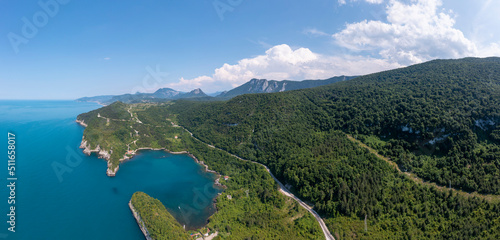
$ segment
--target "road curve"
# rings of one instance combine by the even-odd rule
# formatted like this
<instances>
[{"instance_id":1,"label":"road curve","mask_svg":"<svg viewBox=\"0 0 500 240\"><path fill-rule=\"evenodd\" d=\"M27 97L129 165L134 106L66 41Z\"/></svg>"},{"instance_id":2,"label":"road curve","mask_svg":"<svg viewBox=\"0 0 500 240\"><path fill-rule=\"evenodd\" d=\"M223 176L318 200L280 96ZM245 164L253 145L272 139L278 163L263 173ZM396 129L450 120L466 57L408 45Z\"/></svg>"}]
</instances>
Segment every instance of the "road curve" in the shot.
<instances>
[{"instance_id":1,"label":"road curve","mask_svg":"<svg viewBox=\"0 0 500 240\"><path fill-rule=\"evenodd\" d=\"M279 191L283 194L293 199L299 203L299 204L313 215L319 224L325 236L326 240L336 240L333 236L329 231L326 225L323 220L315 210L314 210L308 205L292 193L275 177L267 166L263 164L253 161L245 159L221 149L207 143L194 136L191 132L184 127L179 125L175 125L172 121L172 125L175 127L180 127L190 134L193 138L210 147L218 150L223 151L232 156L243 161L246 161L261 165L269 172L273 179L277 182L279 187Z\"/></svg>"}]
</instances>

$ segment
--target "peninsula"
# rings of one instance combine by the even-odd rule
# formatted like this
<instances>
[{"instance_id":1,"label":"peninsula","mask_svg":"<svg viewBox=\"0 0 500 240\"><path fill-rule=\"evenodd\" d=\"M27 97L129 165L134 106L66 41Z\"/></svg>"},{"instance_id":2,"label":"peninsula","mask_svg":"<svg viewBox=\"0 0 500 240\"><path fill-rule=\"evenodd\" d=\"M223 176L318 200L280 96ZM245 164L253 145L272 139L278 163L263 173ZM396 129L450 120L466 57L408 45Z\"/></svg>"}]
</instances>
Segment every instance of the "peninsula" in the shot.
<instances>
[{"instance_id":1,"label":"peninsula","mask_svg":"<svg viewBox=\"0 0 500 240\"><path fill-rule=\"evenodd\" d=\"M135 192L129 202L129 206L140 228L147 240L158 240L169 239L182 240L182 239L191 240L190 236L168 211L160 201L151 197L143 192Z\"/></svg>"}]
</instances>

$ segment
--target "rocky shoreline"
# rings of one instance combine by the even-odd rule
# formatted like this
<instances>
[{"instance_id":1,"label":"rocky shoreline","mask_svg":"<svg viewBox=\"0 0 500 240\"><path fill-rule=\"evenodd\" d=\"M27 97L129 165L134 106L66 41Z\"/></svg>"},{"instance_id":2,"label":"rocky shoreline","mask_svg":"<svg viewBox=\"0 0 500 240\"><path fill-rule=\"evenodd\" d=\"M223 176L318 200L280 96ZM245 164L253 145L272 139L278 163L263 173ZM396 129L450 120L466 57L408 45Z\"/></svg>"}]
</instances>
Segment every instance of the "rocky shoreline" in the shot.
<instances>
[{"instance_id":1,"label":"rocky shoreline","mask_svg":"<svg viewBox=\"0 0 500 240\"><path fill-rule=\"evenodd\" d=\"M75 121L84 127L85 127L89 126L84 122L84 120L79 121L81 120L77 120Z\"/></svg>"},{"instance_id":2,"label":"rocky shoreline","mask_svg":"<svg viewBox=\"0 0 500 240\"><path fill-rule=\"evenodd\" d=\"M105 159L107 162L107 169L106 174L110 177L114 177L119 169L119 165L113 169L110 159L111 158L112 150L108 151L104 149L101 149L98 144L95 149L91 149L90 144L86 141L83 135L80 148L83 149L83 153L89 156L93 153L97 154L98 158ZM209 167L202 161L198 159L191 153L187 151L174 152L169 150L165 148L139 148L128 153L124 154L124 156L118 161L122 162L130 159L137 155L138 151L143 150L153 150L158 151L162 150L172 154L186 154L192 158L199 164L205 167L205 171L214 174L218 177L215 180L215 185L223 188L227 187L219 183L219 180L221 176L218 172L209 169ZM82 120L77 120L75 121L84 127L89 126Z\"/></svg>"},{"instance_id":3,"label":"rocky shoreline","mask_svg":"<svg viewBox=\"0 0 500 240\"><path fill-rule=\"evenodd\" d=\"M208 166L202 161L198 160L193 154L187 151L174 152L169 150L165 148L138 148L138 149L131 151L131 153L125 155L120 161L121 162L128 160L132 158L136 155L137 155L138 151L145 150L161 151L165 151L171 154L186 154L196 161L195 162L205 167L205 172L214 173L217 177L215 180L215 185L223 188L227 188L226 186L219 183L219 180L221 176L219 173L213 170L210 170ZM131 155L130 157L126 155ZM108 167L109 169L109 165L108 163Z\"/></svg>"},{"instance_id":4,"label":"rocky shoreline","mask_svg":"<svg viewBox=\"0 0 500 240\"><path fill-rule=\"evenodd\" d=\"M129 205L130 210L132 211L133 215L141 230L147 240L152 240L152 239L141 217L136 210L133 205L130 199L128 206Z\"/></svg>"},{"instance_id":5,"label":"rocky shoreline","mask_svg":"<svg viewBox=\"0 0 500 240\"><path fill-rule=\"evenodd\" d=\"M86 141L84 136L82 136L82 140L80 146L81 149L83 149L83 153L88 156L89 156L93 153L97 154L98 158L105 159L107 162L107 169L106 174L110 177L114 177L120 166L116 166L113 170L112 165L110 159L111 158L112 150L108 151L104 149L102 149L98 144L95 149L91 149L91 148L90 144ZM82 120L77 120L75 121L84 127L89 126Z\"/></svg>"}]
</instances>

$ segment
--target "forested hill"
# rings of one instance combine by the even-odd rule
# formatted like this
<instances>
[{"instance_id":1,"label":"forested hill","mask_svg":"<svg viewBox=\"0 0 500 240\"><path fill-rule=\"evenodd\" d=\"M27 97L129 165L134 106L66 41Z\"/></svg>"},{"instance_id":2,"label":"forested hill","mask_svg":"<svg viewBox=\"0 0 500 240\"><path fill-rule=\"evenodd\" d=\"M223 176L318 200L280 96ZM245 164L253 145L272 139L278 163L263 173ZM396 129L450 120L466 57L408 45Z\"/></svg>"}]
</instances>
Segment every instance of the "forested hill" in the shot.
<instances>
[{"instance_id":1,"label":"forested hill","mask_svg":"<svg viewBox=\"0 0 500 240\"><path fill-rule=\"evenodd\" d=\"M395 238L418 238L499 237L499 203L487 204L482 200L462 197L451 192L444 192L415 183L404 176L393 172L379 159L374 159L349 143L344 133L351 134L400 165L401 169L443 186L486 194L500 194L500 58L477 59L468 58L457 60L438 60L399 69L368 75L318 88L271 94L242 95L226 102L212 103L197 103L180 101L169 108L178 113L179 122L204 141L246 158L261 162L269 166L276 176L292 186L299 196L314 203L317 210L325 215L331 231L345 238L357 238L364 232L362 220L366 215L371 221L373 238L395 234Z\"/></svg>"},{"instance_id":2,"label":"forested hill","mask_svg":"<svg viewBox=\"0 0 500 240\"><path fill-rule=\"evenodd\" d=\"M303 92L307 98L326 112L328 119L320 121L318 127L322 129L340 129L348 133L374 136L381 139L366 138L366 142L401 165L403 169L413 172L424 178L447 186L451 183L453 187L471 191L500 194L500 58L492 58L482 59L469 58L458 60L438 60L401 69L366 76L326 88Z\"/></svg>"},{"instance_id":3,"label":"forested hill","mask_svg":"<svg viewBox=\"0 0 500 240\"><path fill-rule=\"evenodd\" d=\"M456 60L437 60L400 69L373 74L319 88L309 89L271 95L240 96L226 103L210 104L201 104L199 108L187 108L182 106L181 123L206 140L222 147L242 154L246 157L257 158L266 152L265 148L279 140L269 139L269 133L279 132L283 125L296 124L307 125L318 131L340 130L356 135L370 145L397 162L403 170L416 173L420 177L448 186L469 191L500 194L500 58L479 59L475 58Z\"/></svg>"},{"instance_id":4,"label":"forested hill","mask_svg":"<svg viewBox=\"0 0 500 240\"><path fill-rule=\"evenodd\" d=\"M119 114L124 121L111 121L109 127L105 120L95 116L96 112L80 115L79 119L89 123L84 135L91 145L105 144L108 139L116 140L114 150L126 149L126 145L139 138L130 148L150 146L170 148L183 145L196 155L208 155L204 160L217 167L223 157L208 157L216 148L192 149L198 141L192 141L177 124L186 128L202 141L247 159L263 163L301 199L310 202L323 217L332 234L339 239L500 239L500 115L500 58L477 59L468 58L457 60L438 60L399 69L364 76L322 87L277 93L242 95L225 102L198 102L182 100L167 104L130 105L114 104L97 111L103 116ZM400 169L447 188L432 187L395 170L385 161L349 139L347 133L399 164ZM226 219L216 218L226 225L225 231L218 222L218 231L235 232L227 229L246 229L255 226L242 218L230 217ZM272 216L260 208L257 216L270 216L259 225L267 231L276 230L268 225ZM260 177L251 177L236 189L244 189L243 185L260 181ZM478 198L452 189L482 193ZM228 209L223 202L216 204L221 211ZM173 134L181 136L179 144L173 138ZM223 165L215 171L227 171L227 166ZM133 119L124 113L133 112Z\"/></svg>"}]
</instances>

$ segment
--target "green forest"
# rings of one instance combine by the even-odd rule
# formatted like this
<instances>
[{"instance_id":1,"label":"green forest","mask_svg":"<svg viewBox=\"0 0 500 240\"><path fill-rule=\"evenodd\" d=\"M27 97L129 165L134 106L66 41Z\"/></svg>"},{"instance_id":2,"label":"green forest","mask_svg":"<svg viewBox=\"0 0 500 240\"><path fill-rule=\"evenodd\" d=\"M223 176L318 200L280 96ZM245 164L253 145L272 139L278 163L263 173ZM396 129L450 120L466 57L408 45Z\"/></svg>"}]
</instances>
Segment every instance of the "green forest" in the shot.
<instances>
[{"instance_id":1,"label":"green forest","mask_svg":"<svg viewBox=\"0 0 500 240\"><path fill-rule=\"evenodd\" d=\"M124 155L128 144L137 139L135 143L129 145L132 150L144 147L164 148L173 151L188 151L210 168L223 176L230 176L228 182L220 177L220 181L224 186L224 193L217 198L217 211L209 220L207 227L218 232L218 239L277 239L281 238L296 239L323 239L323 234L318 224L312 215L295 202L279 193L276 183L263 167L254 163L242 161L222 151L211 148L200 142L195 140L184 129L172 125L171 121L176 121L176 115L168 109L171 104L139 104L129 105L118 102L107 106L78 116L78 120L84 120L88 125L84 132L84 138L94 147L98 145L106 149L113 149L112 160L117 159ZM141 124L131 118L128 108L132 112L134 117L140 118ZM108 125L105 119L99 118L98 115L113 118ZM150 215L146 214L142 217L154 222ZM125 149L121 153L114 149ZM136 134L136 130L141 134Z\"/></svg>"},{"instance_id":2,"label":"green forest","mask_svg":"<svg viewBox=\"0 0 500 240\"><path fill-rule=\"evenodd\" d=\"M85 138L94 146L105 143L123 155L126 144L139 138L135 147L151 145L175 149L186 149L207 163L210 168L222 174L238 176L224 184L229 188L217 199L218 212L210 219L209 225L224 233L219 237L231 239L276 238L282 233L307 239L323 238L322 233L312 216L278 193L276 184L265 170L257 165L241 161L222 151L210 148L192 138L179 127L174 127L171 122L183 126L203 141L244 158L266 164L281 181L290 185L293 192L302 199L314 204L314 208L321 213L332 234L339 239L500 239L500 120L500 58L469 58L457 60L437 60L404 68L363 76L321 87L280 93L242 95L225 102L197 102L182 100L172 103L128 106L119 102L79 117L89 124L84 133ZM396 163L401 170L450 189L445 190L418 183L396 170L388 163L347 138L346 133L351 135ZM107 125L106 120L96 117L97 113L122 119ZM225 198L227 194L238 196L239 205ZM455 190L479 193L477 197L468 197ZM143 124L133 120L126 108L130 108ZM173 134L180 135L178 141L171 140ZM289 224L283 224L287 218L296 220ZM138 130L140 134L135 136L133 130Z\"/></svg>"},{"instance_id":3,"label":"green forest","mask_svg":"<svg viewBox=\"0 0 500 240\"><path fill-rule=\"evenodd\" d=\"M182 240L180 239L191 240L190 236L168 211L160 201L151 197L143 192L137 192L133 194L130 202L142 220L151 237L156 240L166 240L170 239L175 240Z\"/></svg>"}]
</instances>

